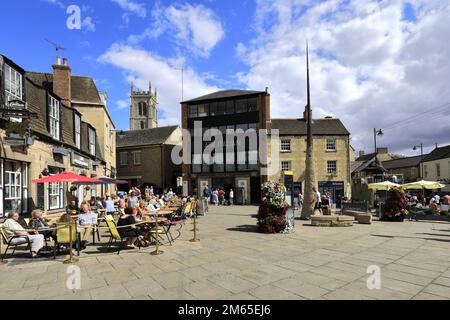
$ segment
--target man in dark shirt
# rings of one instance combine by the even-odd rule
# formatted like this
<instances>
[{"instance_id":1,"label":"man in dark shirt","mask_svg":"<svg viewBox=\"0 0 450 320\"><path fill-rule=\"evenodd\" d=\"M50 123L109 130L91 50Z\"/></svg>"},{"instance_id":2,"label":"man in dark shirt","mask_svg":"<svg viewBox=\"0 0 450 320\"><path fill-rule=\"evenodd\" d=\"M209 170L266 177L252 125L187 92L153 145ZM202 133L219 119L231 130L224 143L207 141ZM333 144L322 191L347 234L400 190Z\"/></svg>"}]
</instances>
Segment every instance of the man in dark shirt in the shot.
<instances>
[{"instance_id":1,"label":"man in dark shirt","mask_svg":"<svg viewBox=\"0 0 450 320\"><path fill-rule=\"evenodd\" d=\"M80 213L80 209L77 204L77 201L74 199L72 199L66 209L67 212L71 214L78 214Z\"/></svg>"}]
</instances>

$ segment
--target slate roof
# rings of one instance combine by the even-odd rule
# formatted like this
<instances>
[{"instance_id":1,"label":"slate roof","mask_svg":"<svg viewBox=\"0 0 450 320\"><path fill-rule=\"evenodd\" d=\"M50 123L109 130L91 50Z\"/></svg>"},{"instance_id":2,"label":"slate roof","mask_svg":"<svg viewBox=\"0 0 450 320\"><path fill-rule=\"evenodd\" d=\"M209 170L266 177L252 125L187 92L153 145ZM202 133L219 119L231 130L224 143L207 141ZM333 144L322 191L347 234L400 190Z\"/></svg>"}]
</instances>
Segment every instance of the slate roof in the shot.
<instances>
[{"instance_id":1,"label":"slate roof","mask_svg":"<svg viewBox=\"0 0 450 320\"><path fill-rule=\"evenodd\" d=\"M360 161L365 162L363 161L368 161L375 157L377 155L374 153L370 153L368 154L367 154L360 156L354 160L356 161Z\"/></svg>"},{"instance_id":2,"label":"slate roof","mask_svg":"<svg viewBox=\"0 0 450 320\"><path fill-rule=\"evenodd\" d=\"M382 163L384 167L388 170L401 168L414 167L419 165L421 161L421 156L415 156L413 157L409 157L403 158L387 161L385 161Z\"/></svg>"},{"instance_id":3,"label":"slate roof","mask_svg":"<svg viewBox=\"0 0 450 320\"><path fill-rule=\"evenodd\" d=\"M436 148L426 156L424 157L424 161L430 161L448 158L450 158L450 145L442 147L440 147Z\"/></svg>"},{"instance_id":4,"label":"slate roof","mask_svg":"<svg viewBox=\"0 0 450 320\"><path fill-rule=\"evenodd\" d=\"M314 135L350 135L350 133L339 119L333 118L327 119L313 119L312 129ZM279 135L307 135L307 124L305 119L271 119L271 129L279 129Z\"/></svg>"},{"instance_id":5,"label":"slate roof","mask_svg":"<svg viewBox=\"0 0 450 320\"><path fill-rule=\"evenodd\" d=\"M102 103L99 94L98 90L93 79L89 77L83 76L79 76L71 75L71 95L72 101L75 101L89 103L100 104ZM53 74L49 73L31 72L27 72L26 75L29 78L34 82L40 84L45 88L52 91L53 83Z\"/></svg>"},{"instance_id":6,"label":"slate roof","mask_svg":"<svg viewBox=\"0 0 450 320\"><path fill-rule=\"evenodd\" d=\"M182 102L183 103L199 102L200 101L219 99L230 98L245 96L251 95L255 95L263 93L266 91L239 90L237 89L232 89L230 90L225 90L219 91L209 94L202 96L189 100Z\"/></svg>"},{"instance_id":7,"label":"slate roof","mask_svg":"<svg viewBox=\"0 0 450 320\"><path fill-rule=\"evenodd\" d=\"M117 148L130 147L150 145L156 145L163 144L178 127L179 126L168 126L156 128L139 130L131 131L123 131L124 137L121 137L121 133L116 135L116 142Z\"/></svg>"}]
</instances>

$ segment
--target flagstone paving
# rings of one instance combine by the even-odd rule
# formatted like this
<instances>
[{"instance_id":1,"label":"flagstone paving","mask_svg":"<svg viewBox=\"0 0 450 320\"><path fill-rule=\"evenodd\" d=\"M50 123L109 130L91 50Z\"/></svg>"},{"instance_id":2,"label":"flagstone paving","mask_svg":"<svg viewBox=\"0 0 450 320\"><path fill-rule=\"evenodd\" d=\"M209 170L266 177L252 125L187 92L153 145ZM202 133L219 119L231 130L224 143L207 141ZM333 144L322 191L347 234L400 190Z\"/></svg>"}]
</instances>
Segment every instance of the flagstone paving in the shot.
<instances>
[{"instance_id":1,"label":"flagstone paving","mask_svg":"<svg viewBox=\"0 0 450 320\"><path fill-rule=\"evenodd\" d=\"M450 222L413 222L393 223L374 221L372 225L355 225L349 228L326 228L309 226L309 222L296 220L296 232L288 235L269 235L257 233L252 215L256 213L257 207L213 207L206 216L199 218L199 243L188 242L193 236L191 223L184 226L181 237L171 246L163 246L164 254L157 256L150 255L153 247L137 250L123 250L120 255L106 252L102 246L89 246L81 255L78 264L81 277L81 288L77 290L66 289L69 276L67 266L62 263L67 257L59 256L57 260L42 258L33 261L21 253L9 260L7 265L1 265L0 300L11 299L265 299L292 300L317 299L450 299ZM381 288L372 290L367 289L368 266L379 266L381 273ZM108 239L105 232L102 243Z\"/></svg>"}]
</instances>

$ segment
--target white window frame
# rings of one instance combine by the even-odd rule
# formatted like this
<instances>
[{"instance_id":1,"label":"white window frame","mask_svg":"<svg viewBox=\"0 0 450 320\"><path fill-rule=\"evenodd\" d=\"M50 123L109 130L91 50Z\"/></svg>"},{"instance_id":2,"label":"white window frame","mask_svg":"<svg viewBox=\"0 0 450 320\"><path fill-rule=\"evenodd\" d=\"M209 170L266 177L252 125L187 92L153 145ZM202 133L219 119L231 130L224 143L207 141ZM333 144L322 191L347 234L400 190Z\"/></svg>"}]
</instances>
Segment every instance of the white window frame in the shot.
<instances>
[{"instance_id":1,"label":"white window frame","mask_svg":"<svg viewBox=\"0 0 450 320\"><path fill-rule=\"evenodd\" d=\"M75 137L75 143L77 148L80 149L81 149L81 116L75 113L74 127Z\"/></svg>"},{"instance_id":2,"label":"white window frame","mask_svg":"<svg viewBox=\"0 0 450 320\"><path fill-rule=\"evenodd\" d=\"M336 139L334 139L328 138L330 139L326 139L326 151L329 152L335 152L337 150L337 146Z\"/></svg>"},{"instance_id":3,"label":"white window frame","mask_svg":"<svg viewBox=\"0 0 450 320\"><path fill-rule=\"evenodd\" d=\"M136 165L141 165L142 163L142 152L140 151L133 151L133 164ZM139 155L138 159L137 156L137 155Z\"/></svg>"},{"instance_id":4,"label":"white window frame","mask_svg":"<svg viewBox=\"0 0 450 320\"><path fill-rule=\"evenodd\" d=\"M48 201L47 206L48 210L55 210L64 208L64 183L62 182L57 182L53 183L49 183L48 188L48 198L47 196ZM50 174L51 175L55 175L63 172L63 170L58 168L55 169L59 172ZM56 202L52 205L51 197L56 197Z\"/></svg>"},{"instance_id":5,"label":"white window frame","mask_svg":"<svg viewBox=\"0 0 450 320\"><path fill-rule=\"evenodd\" d=\"M328 160L327 163L327 174L332 174L336 175L337 173L337 161L335 160Z\"/></svg>"},{"instance_id":6,"label":"white window frame","mask_svg":"<svg viewBox=\"0 0 450 320\"><path fill-rule=\"evenodd\" d=\"M280 143L280 148L281 152L291 152L291 139L282 139Z\"/></svg>"},{"instance_id":7,"label":"white window frame","mask_svg":"<svg viewBox=\"0 0 450 320\"><path fill-rule=\"evenodd\" d=\"M21 206L22 194L22 172L21 170L19 171L5 171L5 185L4 183L5 198L4 196L5 201L9 200L10 201L17 201L19 202L19 206ZM18 180L18 185L17 183Z\"/></svg>"},{"instance_id":8,"label":"white window frame","mask_svg":"<svg viewBox=\"0 0 450 320\"><path fill-rule=\"evenodd\" d=\"M49 130L52 137L57 140L60 140L60 102L56 99L53 96L49 95L49 116L48 114L49 120Z\"/></svg>"},{"instance_id":9,"label":"white window frame","mask_svg":"<svg viewBox=\"0 0 450 320\"><path fill-rule=\"evenodd\" d=\"M90 128L88 128L88 132L89 150L90 154L94 156L96 155L96 133L94 129Z\"/></svg>"},{"instance_id":10,"label":"white window frame","mask_svg":"<svg viewBox=\"0 0 450 320\"><path fill-rule=\"evenodd\" d=\"M436 171L436 177L439 177L437 178L441 177L441 167L440 163L436 163L435 165Z\"/></svg>"},{"instance_id":11,"label":"white window frame","mask_svg":"<svg viewBox=\"0 0 450 320\"><path fill-rule=\"evenodd\" d=\"M127 166L128 164L128 153L126 152L120 152L119 155L119 160L120 166Z\"/></svg>"},{"instance_id":12,"label":"white window frame","mask_svg":"<svg viewBox=\"0 0 450 320\"><path fill-rule=\"evenodd\" d=\"M22 74L9 65L5 63L5 91L15 99L22 100L23 94L23 79Z\"/></svg>"},{"instance_id":13,"label":"white window frame","mask_svg":"<svg viewBox=\"0 0 450 320\"><path fill-rule=\"evenodd\" d=\"M281 161L281 170L284 171L291 171L292 169L292 161L288 160L286 161Z\"/></svg>"}]
</instances>

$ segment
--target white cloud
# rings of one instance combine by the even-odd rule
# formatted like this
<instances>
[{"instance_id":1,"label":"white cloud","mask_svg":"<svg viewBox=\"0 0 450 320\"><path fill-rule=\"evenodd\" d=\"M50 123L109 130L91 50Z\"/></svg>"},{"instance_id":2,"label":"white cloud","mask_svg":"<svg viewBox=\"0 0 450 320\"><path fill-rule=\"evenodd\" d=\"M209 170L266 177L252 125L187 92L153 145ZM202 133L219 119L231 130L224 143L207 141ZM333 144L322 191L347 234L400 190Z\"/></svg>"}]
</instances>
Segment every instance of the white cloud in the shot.
<instances>
[{"instance_id":1,"label":"white cloud","mask_svg":"<svg viewBox=\"0 0 450 320\"><path fill-rule=\"evenodd\" d=\"M59 0L42 0L45 2L55 5L59 6L61 8L65 8L65 5Z\"/></svg>"},{"instance_id":2,"label":"white cloud","mask_svg":"<svg viewBox=\"0 0 450 320\"><path fill-rule=\"evenodd\" d=\"M159 119L159 125L181 124L181 113L180 109L181 93L181 78L180 63L184 63L184 58L178 58L173 59L161 57L144 50L134 48L127 45L113 44L98 60L103 63L109 63L123 70L127 83L133 81L138 88L147 89L150 80L154 88L157 87L159 105L158 108L163 112L164 116ZM218 90L218 88L205 83L204 79L200 76L191 68L185 67L184 76L185 76L184 95L185 100L192 98ZM115 106L120 107L125 105L126 99L122 102L117 102Z\"/></svg>"},{"instance_id":3,"label":"white cloud","mask_svg":"<svg viewBox=\"0 0 450 320\"><path fill-rule=\"evenodd\" d=\"M93 17L85 17L82 22L81 27L83 30L91 32L95 32L96 28L95 23L93 23L92 18Z\"/></svg>"},{"instance_id":4,"label":"white cloud","mask_svg":"<svg viewBox=\"0 0 450 320\"><path fill-rule=\"evenodd\" d=\"M118 4L126 13L131 13L136 15L142 18L144 18L147 16L147 12L145 6L145 4L136 2L131 0L112 0L113 2ZM128 15L124 15L125 19L128 19Z\"/></svg>"},{"instance_id":5,"label":"white cloud","mask_svg":"<svg viewBox=\"0 0 450 320\"><path fill-rule=\"evenodd\" d=\"M238 79L250 88L262 88L269 85L271 93L271 112L273 117L301 117L306 100L305 40L310 42L312 104L314 116L319 117L330 115L340 118L351 132L355 149L365 148L370 152L373 148L373 128L387 128L386 133L377 143L381 146L387 145L391 150L412 154L411 147L421 142L430 147L436 143L450 143L450 110L432 113L427 117L420 116L407 124L402 120L450 101L450 90L448 85L450 46L450 31L446 22L450 17L450 3L434 0L429 1L421 0L407 1L413 4L417 21L406 21L403 17L404 0L348 0L333 0L324 2L297 0L258 0L254 29L259 35L247 43L239 43L236 47L236 54L249 67L248 71L237 73ZM389 128L395 121L400 124Z\"/></svg>"},{"instance_id":6,"label":"white cloud","mask_svg":"<svg viewBox=\"0 0 450 320\"><path fill-rule=\"evenodd\" d=\"M208 57L213 48L222 40L225 34L222 24L218 18L212 10L201 5L183 4L185 5L172 5L168 7L162 7L158 5L152 13L153 24L141 34L130 36L128 40L130 44L135 44L147 38L154 39L165 33L174 41L176 46L186 48L195 56Z\"/></svg>"},{"instance_id":7,"label":"white cloud","mask_svg":"<svg viewBox=\"0 0 450 320\"><path fill-rule=\"evenodd\" d=\"M126 100L119 100L117 101L116 102L116 108L121 110L124 109L129 108L130 106L130 102Z\"/></svg>"}]
</instances>

